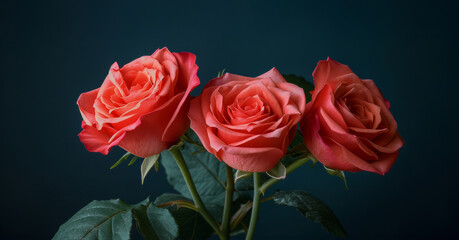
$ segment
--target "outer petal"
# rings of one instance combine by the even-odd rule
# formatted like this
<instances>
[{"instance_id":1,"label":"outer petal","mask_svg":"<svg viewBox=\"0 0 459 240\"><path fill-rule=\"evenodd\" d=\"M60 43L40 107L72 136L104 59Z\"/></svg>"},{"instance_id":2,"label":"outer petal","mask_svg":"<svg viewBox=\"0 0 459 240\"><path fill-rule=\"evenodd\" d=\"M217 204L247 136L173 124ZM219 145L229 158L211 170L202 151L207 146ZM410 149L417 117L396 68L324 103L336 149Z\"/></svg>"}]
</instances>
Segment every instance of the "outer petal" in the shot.
<instances>
[{"instance_id":1,"label":"outer petal","mask_svg":"<svg viewBox=\"0 0 459 240\"><path fill-rule=\"evenodd\" d=\"M356 170L354 166L353 166L343 159L338 159L334 152L332 152L329 146L325 142L322 137L319 133L321 128L320 125L319 117L313 113L306 116L300 123L300 128L303 134L304 143L312 154L324 165L336 169L345 171L348 170Z\"/></svg>"},{"instance_id":2,"label":"outer petal","mask_svg":"<svg viewBox=\"0 0 459 240\"><path fill-rule=\"evenodd\" d=\"M384 154L382 155L380 160L377 161L372 163L372 166L379 170L380 174L383 175L389 171L395 162L399 154L399 152L397 151L391 154Z\"/></svg>"},{"instance_id":3,"label":"outer petal","mask_svg":"<svg viewBox=\"0 0 459 240\"><path fill-rule=\"evenodd\" d=\"M302 130L305 143L308 148L315 157L323 164L328 167L339 170L355 172L363 170L382 174L382 172L354 154L340 144L328 137L323 138L320 134L320 125L318 117L313 114L309 114L301 123L300 126Z\"/></svg>"},{"instance_id":4,"label":"outer petal","mask_svg":"<svg viewBox=\"0 0 459 240\"><path fill-rule=\"evenodd\" d=\"M351 69L346 65L340 63L329 58L326 60L319 61L319 62L315 69L313 73L314 85L315 88L312 97L313 101L317 92L319 91L327 84L331 86L332 90L334 90L337 84L343 81L349 83L353 83L357 82L357 83L361 81L359 77L353 73Z\"/></svg>"},{"instance_id":5,"label":"outer petal","mask_svg":"<svg viewBox=\"0 0 459 240\"><path fill-rule=\"evenodd\" d=\"M187 129L188 125L177 125L177 129L168 136L176 141L164 141L162 137L164 132L169 122L164 120L172 117L177 110L176 108L179 104L183 97L184 93L182 93L177 95L166 103L163 107L141 117L140 120L140 124L134 130L127 132L124 138L119 144L119 146L133 154L140 157L148 157L157 154L173 145Z\"/></svg>"},{"instance_id":6,"label":"outer petal","mask_svg":"<svg viewBox=\"0 0 459 240\"><path fill-rule=\"evenodd\" d=\"M265 172L271 170L283 156L284 152L277 148L268 147L264 148L237 147L236 147L226 146L217 153L223 161L227 164L233 168L243 171L252 172Z\"/></svg>"},{"instance_id":7,"label":"outer petal","mask_svg":"<svg viewBox=\"0 0 459 240\"><path fill-rule=\"evenodd\" d=\"M94 103L98 93L99 89L97 89L84 93L82 93L79 97L77 101L77 104L84 121L87 125L91 125L95 123L95 114Z\"/></svg>"},{"instance_id":8,"label":"outer petal","mask_svg":"<svg viewBox=\"0 0 459 240\"><path fill-rule=\"evenodd\" d=\"M201 108L202 104L202 98L206 98L209 97L205 95L205 91L203 91L200 96L196 97L195 99L191 100L190 107L188 114L189 119L191 120L190 125L191 128L195 131L204 147L211 153L215 155L216 151L215 150L211 148L210 141L207 132L207 125L203 123L205 123L205 119L203 115L203 109Z\"/></svg>"},{"instance_id":9,"label":"outer petal","mask_svg":"<svg viewBox=\"0 0 459 240\"><path fill-rule=\"evenodd\" d=\"M258 78L270 78L273 82L278 83L285 83L286 81L282 75L276 68L272 68L271 70L257 77Z\"/></svg>"},{"instance_id":10,"label":"outer petal","mask_svg":"<svg viewBox=\"0 0 459 240\"><path fill-rule=\"evenodd\" d=\"M226 73L221 77L212 79L206 84L204 88L212 87L215 86L219 86L224 85L231 82L239 82L237 81L245 82L256 79L254 78L248 77L235 74L227 73Z\"/></svg>"},{"instance_id":11,"label":"outer petal","mask_svg":"<svg viewBox=\"0 0 459 240\"><path fill-rule=\"evenodd\" d=\"M181 96L180 102L173 106L176 108L162 134L161 139L166 142L176 142L186 131L189 125L189 120L186 116L189 110L190 93L194 88L200 84L199 78L197 76L198 67L195 62L197 57L193 54L185 52L180 53L173 53L177 60L179 69L179 77L178 82L176 86L176 91L179 90L180 86L187 86L185 90Z\"/></svg>"},{"instance_id":12,"label":"outer petal","mask_svg":"<svg viewBox=\"0 0 459 240\"><path fill-rule=\"evenodd\" d=\"M115 130L104 129L103 131L98 131L95 127L88 125L84 124L83 120L83 129L78 136L79 136L80 140L85 146L88 151L93 152L99 152L105 155L107 155L111 148L119 143L124 137L125 133L120 134L117 139L115 139L110 142L111 136Z\"/></svg>"}]
</instances>

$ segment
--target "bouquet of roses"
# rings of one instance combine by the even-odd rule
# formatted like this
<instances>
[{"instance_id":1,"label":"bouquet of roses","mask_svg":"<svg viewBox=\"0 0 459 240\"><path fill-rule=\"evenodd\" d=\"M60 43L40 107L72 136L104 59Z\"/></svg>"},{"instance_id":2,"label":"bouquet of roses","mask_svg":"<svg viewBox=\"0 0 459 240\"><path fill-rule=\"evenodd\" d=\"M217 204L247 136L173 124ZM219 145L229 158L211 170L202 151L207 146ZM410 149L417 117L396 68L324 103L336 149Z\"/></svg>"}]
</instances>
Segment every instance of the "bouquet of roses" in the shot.
<instances>
[{"instance_id":1,"label":"bouquet of roses","mask_svg":"<svg viewBox=\"0 0 459 240\"><path fill-rule=\"evenodd\" d=\"M133 221L141 235L146 239L205 239L215 234L221 239L229 239L232 235L246 234L246 239L253 239L260 203L272 200L276 203L293 207L310 220L321 224L328 231L338 236L348 235L333 212L322 201L305 191L276 191L272 196L264 196L266 190L306 163L321 163L329 174L345 179L344 171L354 172L363 171L385 174L395 162L403 142L397 130L397 124L389 110L390 106L372 80L362 80L347 66L330 59L320 61L313 73L314 86L301 77L293 75L283 75L275 68L255 78L221 72L206 84L198 97L190 97L190 92L201 83L197 76L196 56L188 52L174 53L163 47L151 55L139 58L120 68L116 62L111 67L105 80L100 88L81 94L77 102L83 119L80 139L89 151L107 154L113 146L119 146L128 152L111 167L113 168L130 158L129 166L142 157L141 172L142 184L148 173L162 165L168 181L178 193L165 193L153 199L148 198L136 204L128 204L118 199L114 200L93 201L79 211L60 227L53 239L129 239Z\"/></svg>"}]
</instances>

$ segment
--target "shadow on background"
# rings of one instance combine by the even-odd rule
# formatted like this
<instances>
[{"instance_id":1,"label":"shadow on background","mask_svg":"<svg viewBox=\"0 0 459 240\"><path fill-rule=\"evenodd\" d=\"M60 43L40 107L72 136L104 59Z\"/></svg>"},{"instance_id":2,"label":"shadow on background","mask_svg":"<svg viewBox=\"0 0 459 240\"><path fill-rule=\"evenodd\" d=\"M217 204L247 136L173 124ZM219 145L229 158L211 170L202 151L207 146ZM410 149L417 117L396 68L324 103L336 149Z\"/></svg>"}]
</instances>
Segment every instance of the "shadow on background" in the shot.
<instances>
[{"instance_id":1,"label":"shadow on background","mask_svg":"<svg viewBox=\"0 0 459 240\"><path fill-rule=\"evenodd\" d=\"M312 81L311 74L317 62L328 56L348 65L361 77L373 79L391 103L393 113L399 125L399 130L406 143L392 170L385 177L368 173L347 174L349 188L347 192L341 180L327 175L320 166L310 169L304 167L273 188L307 190L327 202L343 223L351 239L425 239L458 237L457 146L457 90L459 86L457 77L458 33L458 3L411 1L316 1L312 3L268 1L230 3L219 1L173 3L166 1L134 1L122 3L88 1L22 2L3 3L1 10L2 26L2 118L1 217L0 232L4 239L50 239L62 223L93 199L121 198L130 203L173 191L166 181L164 171L149 175L144 186L140 185L140 162L128 168L125 164L113 170L108 169L124 152L116 148L107 156L87 152L76 136L80 130L81 117L76 106L76 100L80 93L99 87L113 62L123 65L140 56L148 55L164 45L174 52L187 51L197 54L198 74L203 85L225 67L228 72L255 77L275 66L282 72L301 75ZM261 207L260 219L256 232L256 239L335 239L317 224L311 223L293 209L265 202ZM201 87L193 93L199 94Z\"/></svg>"}]
</instances>

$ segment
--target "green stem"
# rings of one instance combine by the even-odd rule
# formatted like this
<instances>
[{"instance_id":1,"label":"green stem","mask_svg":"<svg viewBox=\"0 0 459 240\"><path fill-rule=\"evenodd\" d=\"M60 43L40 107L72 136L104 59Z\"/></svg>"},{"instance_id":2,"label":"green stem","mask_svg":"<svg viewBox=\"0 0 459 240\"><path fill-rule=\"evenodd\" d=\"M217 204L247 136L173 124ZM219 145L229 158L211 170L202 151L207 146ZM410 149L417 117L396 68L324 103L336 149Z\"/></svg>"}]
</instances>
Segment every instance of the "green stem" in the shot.
<instances>
[{"instance_id":1,"label":"green stem","mask_svg":"<svg viewBox=\"0 0 459 240\"><path fill-rule=\"evenodd\" d=\"M194 202L198 209L198 211L214 230L217 234L222 240L227 240L228 238L223 234L218 225L211 215L209 213L201 199L199 195L195 186L188 168L179 148L180 147L174 146L169 149L171 154L175 159L178 165L185 180Z\"/></svg>"},{"instance_id":2,"label":"green stem","mask_svg":"<svg viewBox=\"0 0 459 240\"><path fill-rule=\"evenodd\" d=\"M253 176L254 180L254 189L253 204L248 233L247 232L246 240L252 240L253 238L254 232L258 218L258 212L259 208L261 191L260 190L261 175L259 172L255 172Z\"/></svg>"},{"instance_id":3,"label":"green stem","mask_svg":"<svg viewBox=\"0 0 459 240\"><path fill-rule=\"evenodd\" d=\"M307 156L298 160L294 162L286 168L286 174L288 174L295 170L302 165L308 162L312 156L313 155L309 154ZM282 179L278 179L272 178L268 180L260 187L260 192L263 193L270 187L281 180Z\"/></svg>"},{"instance_id":4,"label":"green stem","mask_svg":"<svg viewBox=\"0 0 459 240\"><path fill-rule=\"evenodd\" d=\"M225 164L226 168L227 178L227 183L226 190L225 201L222 220L222 230L228 239L230 235L230 223L231 207L233 198L234 184L233 169L227 165Z\"/></svg>"}]
</instances>

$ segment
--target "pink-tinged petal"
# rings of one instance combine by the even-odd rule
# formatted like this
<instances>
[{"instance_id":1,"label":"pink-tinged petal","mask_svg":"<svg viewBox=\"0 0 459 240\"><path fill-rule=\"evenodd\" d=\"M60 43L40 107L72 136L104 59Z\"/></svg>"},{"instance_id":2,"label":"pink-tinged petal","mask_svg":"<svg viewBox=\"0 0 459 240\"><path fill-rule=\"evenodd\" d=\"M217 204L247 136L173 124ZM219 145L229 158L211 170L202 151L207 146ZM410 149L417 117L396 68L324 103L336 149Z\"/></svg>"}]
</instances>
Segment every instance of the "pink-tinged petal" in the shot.
<instances>
[{"instance_id":1,"label":"pink-tinged petal","mask_svg":"<svg viewBox=\"0 0 459 240\"><path fill-rule=\"evenodd\" d=\"M393 137L389 143L383 146L377 144L365 138L361 138L361 140L364 144L370 148L375 149L375 151L378 151L382 153L386 153L389 154L398 151L404 144L404 142L399 133L397 132Z\"/></svg>"},{"instance_id":2,"label":"pink-tinged petal","mask_svg":"<svg viewBox=\"0 0 459 240\"><path fill-rule=\"evenodd\" d=\"M203 123L205 122L205 118L204 118L201 106L201 99L206 95L201 95L191 100L190 107L188 114L188 116L190 120L190 126L198 136L201 142L206 149L211 153L215 155L217 153L211 148L210 144L210 141L207 132L207 126Z\"/></svg>"},{"instance_id":3,"label":"pink-tinged petal","mask_svg":"<svg viewBox=\"0 0 459 240\"><path fill-rule=\"evenodd\" d=\"M224 75L218 78L215 78L209 81L205 86L206 89L208 87L221 86L231 82L239 82L243 83L249 81L254 80L257 78L253 78L239 75L235 74L225 73Z\"/></svg>"},{"instance_id":4,"label":"pink-tinged petal","mask_svg":"<svg viewBox=\"0 0 459 240\"><path fill-rule=\"evenodd\" d=\"M77 104L79 108L81 114L84 121L87 125L91 125L95 123L95 114L94 103L98 93L99 89L97 89L84 93L82 93L79 97L77 101Z\"/></svg>"},{"instance_id":5,"label":"pink-tinged petal","mask_svg":"<svg viewBox=\"0 0 459 240\"><path fill-rule=\"evenodd\" d=\"M178 105L183 96L183 93L178 95L163 105L162 108L157 109L152 112L140 117L140 124L134 130L127 132L124 138L119 144L120 147L139 157L148 157L157 154L175 144L188 127L188 125L182 124L184 125L173 126L177 128L168 132L168 137L174 141L165 141L163 138L164 132L170 122L164 120L170 119L175 112Z\"/></svg>"},{"instance_id":6,"label":"pink-tinged petal","mask_svg":"<svg viewBox=\"0 0 459 240\"><path fill-rule=\"evenodd\" d=\"M286 81L282 75L276 68L272 68L272 69L265 73L257 77L258 78L270 78L273 82L278 83L286 83Z\"/></svg>"},{"instance_id":7,"label":"pink-tinged petal","mask_svg":"<svg viewBox=\"0 0 459 240\"><path fill-rule=\"evenodd\" d=\"M369 163L357 156L346 148L328 136L321 136L320 133L321 129L318 117L311 114L306 117L301 123L301 128L304 135L305 144L314 156L323 164L328 167L339 170L355 172L360 171L368 171L381 174L380 171Z\"/></svg>"},{"instance_id":8,"label":"pink-tinged petal","mask_svg":"<svg viewBox=\"0 0 459 240\"><path fill-rule=\"evenodd\" d=\"M113 87L117 89L123 97L127 95L129 90L128 89L124 81L117 62L114 62L110 68L109 72L102 85L100 88L99 92L97 97L98 97L104 94L106 90L110 89Z\"/></svg>"},{"instance_id":9,"label":"pink-tinged petal","mask_svg":"<svg viewBox=\"0 0 459 240\"><path fill-rule=\"evenodd\" d=\"M218 136L216 134L218 131L218 129L209 127L207 127L206 132L206 134L209 140L209 146L211 150L210 152L216 155L216 157L220 160L222 160L220 155L216 154L219 151L224 147L227 146L227 143L226 143Z\"/></svg>"},{"instance_id":10,"label":"pink-tinged petal","mask_svg":"<svg viewBox=\"0 0 459 240\"><path fill-rule=\"evenodd\" d=\"M318 111L317 115L320 122L321 130L321 135L324 139L326 136L332 139L339 144L343 146L354 154L363 159L370 161L377 160L378 158L376 154L362 143L357 136L348 133L339 128L336 124L333 124L333 120L323 111Z\"/></svg>"},{"instance_id":11,"label":"pink-tinged petal","mask_svg":"<svg viewBox=\"0 0 459 240\"><path fill-rule=\"evenodd\" d=\"M120 70L121 73L124 81L128 87L131 87L133 82L137 76L138 72L142 71L146 69L153 69L161 71L163 70L163 67L159 61L151 56L143 56L123 66Z\"/></svg>"},{"instance_id":12,"label":"pink-tinged petal","mask_svg":"<svg viewBox=\"0 0 459 240\"><path fill-rule=\"evenodd\" d=\"M340 63L329 58L327 60L323 60L318 63L313 73L314 85L315 87L312 98L314 100L317 93L319 91L327 84L334 90L338 83L342 82L351 83L357 83L361 82L360 78L352 72L352 70L346 65Z\"/></svg>"},{"instance_id":13,"label":"pink-tinged petal","mask_svg":"<svg viewBox=\"0 0 459 240\"><path fill-rule=\"evenodd\" d=\"M372 80L368 79L364 79L366 80L362 80L363 84L370 90L374 98L384 99L382 94L380 90L375 84Z\"/></svg>"},{"instance_id":14,"label":"pink-tinged petal","mask_svg":"<svg viewBox=\"0 0 459 240\"><path fill-rule=\"evenodd\" d=\"M238 170L242 171L253 172L265 172L271 170L283 156L285 153L281 150L277 148L273 148L265 147L267 148L235 147L225 146L218 154L223 161L231 167Z\"/></svg>"},{"instance_id":15,"label":"pink-tinged petal","mask_svg":"<svg viewBox=\"0 0 459 240\"><path fill-rule=\"evenodd\" d=\"M384 102L387 108L390 109L391 106L389 100L385 99Z\"/></svg>"},{"instance_id":16,"label":"pink-tinged petal","mask_svg":"<svg viewBox=\"0 0 459 240\"><path fill-rule=\"evenodd\" d=\"M188 96L191 91L200 84L200 80L197 76L197 72L199 68L196 63L196 57L194 54L186 52L182 52L180 53L173 53L177 61L179 72L179 76L176 88L181 91L186 91L189 94L185 94ZM184 89L181 90L180 87Z\"/></svg>"},{"instance_id":17,"label":"pink-tinged petal","mask_svg":"<svg viewBox=\"0 0 459 240\"><path fill-rule=\"evenodd\" d=\"M352 113L351 113L349 109L342 100L341 98L335 105L335 106L341 114L346 123L346 124L350 129L353 128L361 128L361 129L365 128L365 125Z\"/></svg>"},{"instance_id":18,"label":"pink-tinged petal","mask_svg":"<svg viewBox=\"0 0 459 240\"><path fill-rule=\"evenodd\" d=\"M188 99L182 103L180 102L177 104L180 105L179 112L176 108L173 115L170 119L169 123L165 128L164 132L162 136L162 140L166 142L177 142L181 136L185 133L188 128L190 124L189 118L187 116L189 110L190 104L189 97L188 95ZM186 93L182 93L175 96L183 99ZM174 108L178 105L173 105ZM173 104L173 102L170 103Z\"/></svg>"},{"instance_id":19,"label":"pink-tinged petal","mask_svg":"<svg viewBox=\"0 0 459 240\"><path fill-rule=\"evenodd\" d=\"M85 146L88 151L93 152L100 152L106 156L113 146L115 146L122 140L126 133L119 134L118 137L110 142L111 135L117 132L113 129L103 129L101 132L94 127L89 125L84 124L83 120L83 129L78 136L79 136L80 140Z\"/></svg>"},{"instance_id":20,"label":"pink-tinged petal","mask_svg":"<svg viewBox=\"0 0 459 240\"><path fill-rule=\"evenodd\" d=\"M200 84L199 78L197 76L198 67L195 62L197 57L193 54L185 52L181 53L173 53L177 60L179 69L179 78L177 84L179 86L187 86L186 90L181 97L180 102L175 105L174 104L175 110L168 123L161 138L165 141L170 142L177 141L180 136L176 137L177 133L181 132L181 134L184 134L189 124L188 118L186 116L189 110L189 106L190 96L191 91ZM185 131L182 132L181 127L177 127L181 125L181 124L185 126Z\"/></svg>"},{"instance_id":21,"label":"pink-tinged petal","mask_svg":"<svg viewBox=\"0 0 459 240\"><path fill-rule=\"evenodd\" d=\"M399 152L398 151L391 154L383 154L381 155L379 160L375 162L371 163L374 168L378 169L379 172L378 173L382 175L385 175L391 168L395 162L399 154Z\"/></svg>"},{"instance_id":22,"label":"pink-tinged petal","mask_svg":"<svg viewBox=\"0 0 459 240\"><path fill-rule=\"evenodd\" d=\"M345 121L343 117L335 106L335 100L332 91L331 87L327 85L325 85L323 89L319 92L318 91L317 97L318 98L314 99L313 104L310 110L311 111L317 111L317 109L324 109L326 112L336 124L340 126L340 128L345 129L346 132L347 130L347 126Z\"/></svg>"},{"instance_id":23,"label":"pink-tinged petal","mask_svg":"<svg viewBox=\"0 0 459 240\"><path fill-rule=\"evenodd\" d=\"M280 99L277 98L273 91L260 81L258 81L254 80L255 83L249 86L243 90L238 94L237 98L242 100L248 97L251 97L255 95L259 95L263 97L266 106L270 106L271 109L273 113L280 117L284 114L280 100L283 98L287 98L289 97L289 93L287 92L283 92L284 96L279 96Z\"/></svg>"},{"instance_id":24,"label":"pink-tinged petal","mask_svg":"<svg viewBox=\"0 0 459 240\"><path fill-rule=\"evenodd\" d=\"M334 154L335 160L341 161L345 161L349 164L353 165L355 169L351 170L344 170L347 171L356 172L361 171L365 171L377 173L382 175L383 173L382 172L367 161L361 158L356 155L351 151L345 147L335 141L332 138L326 137L322 140L330 147ZM326 165L329 167L340 170L339 168L335 168L332 166L330 166Z\"/></svg>"},{"instance_id":25,"label":"pink-tinged petal","mask_svg":"<svg viewBox=\"0 0 459 240\"><path fill-rule=\"evenodd\" d=\"M321 128L319 118L316 114L308 114L300 123L300 128L303 135L304 142L307 147L312 154L323 164L328 167L339 170L346 171L357 170L354 166L348 163L345 159L341 159L337 153L333 152L333 148L329 146L324 140L320 134Z\"/></svg>"},{"instance_id":26,"label":"pink-tinged petal","mask_svg":"<svg viewBox=\"0 0 459 240\"><path fill-rule=\"evenodd\" d=\"M278 88L287 91L291 93L291 98L290 103L296 104L295 105L302 115L303 114L305 113L306 105L306 99L305 94L303 89L293 84L289 83L279 83L281 84L277 84Z\"/></svg>"},{"instance_id":27,"label":"pink-tinged petal","mask_svg":"<svg viewBox=\"0 0 459 240\"><path fill-rule=\"evenodd\" d=\"M292 93L278 88L269 87L270 92L274 95L281 106L282 108L283 114L292 115L301 115L302 113L296 104L292 99L293 98Z\"/></svg>"},{"instance_id":28,"label":"pink-tinged petal","mask_svg":"<svg viewBox=\"0 0 459 240\"><path fill-rule=\"evenodd\" d=\"M165 47L155 51L152 55L152 58L156 59L160 62L170 61L174 63L178 62L177 61L176 56L177 58L176 54L183 54L181 53L172 53L167 49L169 48ZM175 58L174 56L175 54Z\"/></svg>"},{"instance_id":29,"label":"pink-tinged petal","mask_svg":"<svg viewBox=\"0 0 459 240\"><path fill-rule=\"evenodd\" d=\"M386 145L390 142L397 131L397 123L394 118L392 114L388 108L378 87L374 83L373 81L369 80L363 80L364 83L372 93L375 97L374 100L374 104L378 105L381 109L381 114L382 120L380 126L377 128L387 128L389 131L386 133L382 134L376 138L373 142L378 145L382 146Z\"/></svg>"},{"instance_id":30,"label":"pink-tinged petal","mask_svg":"<svg viewBox=\"0 0 459 240\"><path fill-rule=\"evenodd\" d=\"M350 132L355 135L369 140L373 140L374 139L380 135L384 133L388 132L388 130L387 128L377 129L371 129L361 128L349 127Z\"/></svg>"}]
</instances>

